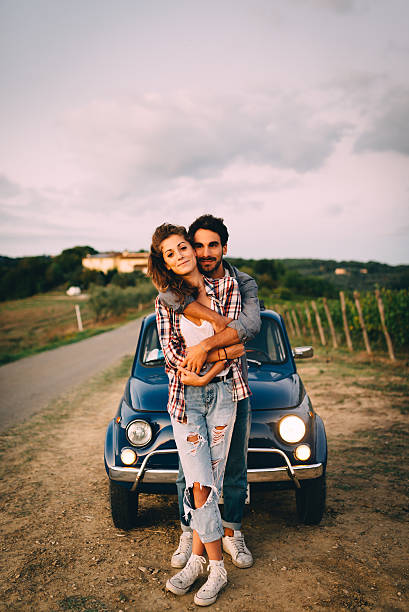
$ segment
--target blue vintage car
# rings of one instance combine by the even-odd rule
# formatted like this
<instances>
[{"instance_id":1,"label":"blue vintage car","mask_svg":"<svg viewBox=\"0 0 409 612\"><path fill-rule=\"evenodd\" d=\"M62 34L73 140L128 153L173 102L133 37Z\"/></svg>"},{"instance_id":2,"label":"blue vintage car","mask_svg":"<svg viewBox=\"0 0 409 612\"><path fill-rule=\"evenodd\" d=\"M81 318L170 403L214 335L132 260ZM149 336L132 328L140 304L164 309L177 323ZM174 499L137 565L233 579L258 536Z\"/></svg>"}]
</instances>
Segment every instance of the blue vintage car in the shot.
<instances>
[{"instance_id":1,"label":"blue vintage car","mask_svg":"<svg viewBox=\"0 0 409 612\"><path fill-rule=\"evenodd\" d=\"M326 485L327 441L323 421L314 411L309 397L297 372L294 359L312 357L312 347L298 347L292 350L282 317L274 311L262 310L262 323L260 332L246 347L251 392L252 422L248 453L248 487L291 488L295 490L296 506L299 519L306 524L318 524L322 518L325 506ZM105 464L110 483L110 497L113 522L116 527L128 530L137 524L138 494L176 493L176 479L178 471L178 457L167 407L168 379L164 369L164 360L157 333L155 315L149 314L142 323L131 374L127 382L116 415L108 425L105 444Z\"/></svg>"}]
</instances>

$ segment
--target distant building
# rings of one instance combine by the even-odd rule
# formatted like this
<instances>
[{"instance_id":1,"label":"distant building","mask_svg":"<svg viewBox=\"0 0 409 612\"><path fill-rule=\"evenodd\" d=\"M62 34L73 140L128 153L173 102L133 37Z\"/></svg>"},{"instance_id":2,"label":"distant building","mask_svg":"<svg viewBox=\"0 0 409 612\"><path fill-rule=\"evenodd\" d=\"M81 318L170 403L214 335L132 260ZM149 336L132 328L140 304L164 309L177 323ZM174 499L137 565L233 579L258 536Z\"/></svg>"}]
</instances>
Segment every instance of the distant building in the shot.
<instances>
[{"instance_id":1,"label":"distant building","mask_svg":"<svg viewBox=\"0 0 409 612\"><path fill-rule=\"evenodd\" d=\"M82 260L82 264L86 269L101 271L105 273L114 269L121 273L130 273L136 270L140 271L146 274L148 261L148 252L138 252L140 253L125 251L121 252L114 252L98 253L94 255L89 254L84 258Z\"/></svg>"},{"instance_id":2,"label":"distant building","mask_svg":"<svg viewBox=\"0 0 409 612\"><path fill-rule=\"evenodd\" d=\"M71 286L66 290L66 294L71 297L81 295L81 291L80 287L76 286Z\"/></svg>"},{"instance_id":3,"label":"distant building","mask_svg":"<svg viewBox=\"0 0 409 612\"><path fill-rule=\"evenodd\" d=\"M335 272L336 275L348 275L349 273L347 269L343 268L336 268L334 272Z\"/></svg>"}]
</instances>

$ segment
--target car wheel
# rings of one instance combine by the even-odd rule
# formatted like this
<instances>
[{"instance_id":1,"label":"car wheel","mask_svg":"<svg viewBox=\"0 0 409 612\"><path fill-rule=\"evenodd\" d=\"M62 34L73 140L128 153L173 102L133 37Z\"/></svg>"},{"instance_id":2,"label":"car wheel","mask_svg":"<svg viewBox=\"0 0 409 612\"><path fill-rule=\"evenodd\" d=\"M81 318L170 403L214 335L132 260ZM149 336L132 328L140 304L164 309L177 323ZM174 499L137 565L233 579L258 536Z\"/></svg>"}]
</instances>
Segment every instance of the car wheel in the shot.
<instances>
[{"instance_id":1,"label":"car wheel","mask_svg":"<svg viewBox=\"0 0 409 612\"><path fill-rule=\"evenodd\" d=\"M114 482L110 481L110 500L112 517L114 525L119 529L128 530L135 526L138 509L138 492L133 492Z\"/></svg>"},{"instance_id":2,"label":"car wheel","mask_svg":"<svg viewBox=\"0 0 409 612\"><path fill-rule=\"evenodd\" d=\"M323 516L325 508L326 490L326 482L325 475L321 476L322 477L307 481L301 481L301 488L296 490L296 503L298 518L305 524L313 525L319 523Z\"/></svg>"}]
</instances>

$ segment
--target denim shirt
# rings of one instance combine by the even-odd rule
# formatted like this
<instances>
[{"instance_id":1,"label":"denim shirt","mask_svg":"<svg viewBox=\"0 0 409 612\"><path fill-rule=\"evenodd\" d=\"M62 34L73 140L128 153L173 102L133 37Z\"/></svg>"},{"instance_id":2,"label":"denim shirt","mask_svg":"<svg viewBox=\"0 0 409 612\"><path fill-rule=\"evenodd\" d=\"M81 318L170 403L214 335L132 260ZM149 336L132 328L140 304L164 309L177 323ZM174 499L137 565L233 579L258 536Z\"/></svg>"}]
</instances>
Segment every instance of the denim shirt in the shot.
<instances>
[{"instance_id":1,"label":"denim shirt","mask_svg":"<svg viewBox=\"0 0 409 612\"><path fill-rule=\"evenodd\" d=\"M249 275L240 271L225 260L223 260L224 267L228 274L237 280L241 297L242 309L237 319L230 322L227 326L236 329L240 342L245 343L255 337L261 328L260 307L258 297L258 289L256 281ZM172 309L178 313L182 313L187 306L195 300L192 296L187 296L182 304L170 289L164 292L159 292L159 298L162 304ZM242 370L243 376L247 384L247 363L244 355L242 358Z\"/></svg>"}]
</instances>

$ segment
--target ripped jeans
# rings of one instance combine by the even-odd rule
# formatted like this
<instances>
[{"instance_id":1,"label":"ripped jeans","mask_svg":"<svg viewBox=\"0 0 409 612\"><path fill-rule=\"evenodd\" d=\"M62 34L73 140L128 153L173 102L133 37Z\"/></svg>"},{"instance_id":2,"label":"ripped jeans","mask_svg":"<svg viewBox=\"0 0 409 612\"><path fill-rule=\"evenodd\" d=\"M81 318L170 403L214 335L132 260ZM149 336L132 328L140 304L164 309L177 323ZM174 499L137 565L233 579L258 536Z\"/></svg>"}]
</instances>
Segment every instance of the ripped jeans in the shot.
<instances>
[{"instance_id":1,"label":"ripped jeans","mask_svg":"<svg viewBox=\"0 0 409 612\"><path fill-rule=\"evenodd\" d=\"M213 542L223 536L224 532L218 504L235 420L237 404L232 400L232 381L229 379L223 382L211 383L203 387L185 386L185 395L187 423L181 423L171 418L175 440L186 481L184 500L185 517L191 528L195 530L203 543ZM193 485L196 482L211 489L208 497L204 505L196 509L193 498Z\"/></svg>"}]
</instances>

